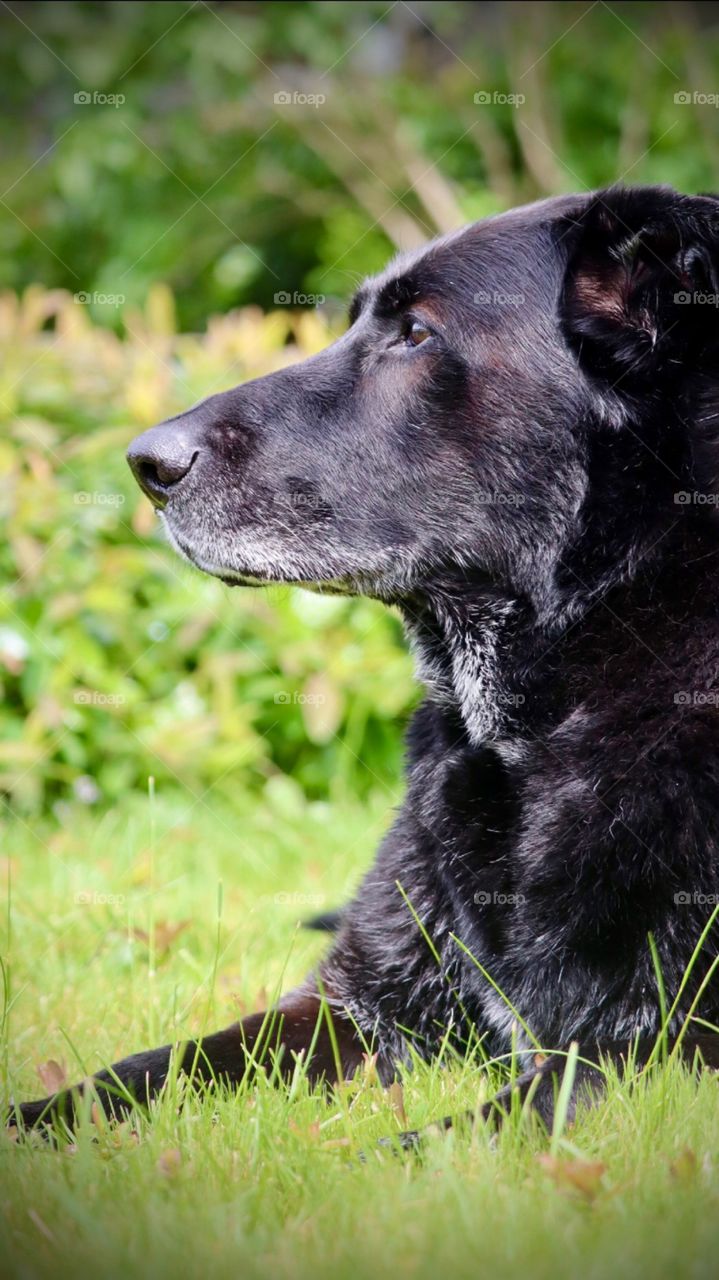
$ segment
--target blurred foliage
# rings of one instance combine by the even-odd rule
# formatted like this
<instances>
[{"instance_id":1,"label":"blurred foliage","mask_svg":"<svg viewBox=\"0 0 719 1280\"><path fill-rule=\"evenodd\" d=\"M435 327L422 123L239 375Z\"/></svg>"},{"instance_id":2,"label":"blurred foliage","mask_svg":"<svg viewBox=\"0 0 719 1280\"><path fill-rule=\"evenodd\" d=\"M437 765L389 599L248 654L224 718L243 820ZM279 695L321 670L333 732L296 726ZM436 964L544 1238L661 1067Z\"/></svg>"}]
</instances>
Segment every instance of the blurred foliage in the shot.
<instances>
[{"instance_id":1,"label":"blurred foliage","mask_svg":"<svg viewBox=\"0 0 719 1280\"><path fill-rule=\"evenodd\" d=\"M717 109L674 97L719 90L719 29L716 4L336 2L14 2L0 7L0 68L5 147L0 159L0 285L10 290L0 305L0 480L9 532L0 553L7 583L0 605L0 792L28 813L69 801L110 802L155 775L163 786L183 786L197 799L212 785L230 802L238 787L262 786L275 806L292 807L301 790L317 799L348 786L365 793L397 773L401 724L414 696L397 620L373 605L294 593L235 593L186 569L161 545L155 521L123 464L124 447L137 430L211 393L316 350L333 334L356 280L383 264L396 247L411 247L483 214L551 192L626 181L670 181L688 190L716 188Z\"/></svg>"},{"instance_id":2,"label":"blurred foliage","mask_svg":"<svg viewBox=\"0 0 719 1280\"><path fill-rule=\"evenodd\" d=\"M0 401L10 425L0 442L1 519L9 531L0 554L5 589L0 596L0 787L14 808L32 812L74 796L84 803L113 801L154 775L162 787L182 786L201 805L206 788L231 801L234 790L263 786L273 806L292 809L302 792L319 799L347 786L364 794L396 777L399 766L398 728L414 695L399 621L377 605L276 588L273 592L233 591L181 564L165 545L150 504L139 494L124 461L124 449L136 431L207 394L313 353L331 338L317 315L243 310L212 321L203 337L174 335L172 295L158 284L142 312L127 311L127 338L93 325L86 310L64 292L29 288L20 301L13 294L0 298L0 337L5 353L0 384Z\"/></svg>"},{"instance_id":3,"label":"blurred foliage","mask_svg":"<svg viewBox=\"0 0 719 1280\"><path fill-rule=\"evenodd\" d=\"M268 308L279 290L346 298L355 280L378 267L396 245L410 246L489 211L552 191L616 181L671 181L690 190L715 185L717 110L674 103L677 90L719 90L719 32L716 4L459 3L306 2L233 3L143 2L77 3L43 1L1 6L0 59L7 146L0 164L0 286L20 288L33 281L99 295L122 295L141 306L153 280L165 280L177 295L181 329L200 325L211 312L251 302ZM474 102L480 92L523 95L524 104ZM99 304L97 319L116 326L117 309ZM275 97L298 94L312 101L275 102Z\"/></svg>"}]
</instances>

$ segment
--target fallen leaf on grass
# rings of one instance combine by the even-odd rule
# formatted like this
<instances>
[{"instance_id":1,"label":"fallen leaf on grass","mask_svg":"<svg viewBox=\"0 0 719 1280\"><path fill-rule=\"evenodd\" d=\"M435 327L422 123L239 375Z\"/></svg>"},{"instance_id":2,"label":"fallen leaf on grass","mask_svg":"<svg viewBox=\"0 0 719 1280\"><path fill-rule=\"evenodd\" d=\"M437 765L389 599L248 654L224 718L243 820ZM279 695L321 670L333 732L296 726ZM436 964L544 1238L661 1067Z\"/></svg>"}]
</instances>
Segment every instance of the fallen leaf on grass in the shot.
<instances>
[{"instance_id":1,"label":"fallen leaf on grass","mask_svg":"<svg viewBox=\"0 0 719 1280\"><path fill-rule=\"evenodd\" d=\"M182 1157L179 1148L171 1148L162 1153L157 1162L157 1169L164 1177L172 1177L176 1175L180 1168L182 1163Z\"/></svg>"},{"instance_id":2,"label":"fallen leaf on grass","mask_svg":"<svg viewBox=\"0 0 719 1280\"><path fill-rule=\"evenodd\" d=\"M290 1132L314 1142L316 1142L319 1138L321 1127L319 1121L313 1122L305 1127L297 1124L294 1120L290 1119L288 1125Z\"/></svg>"},{"instance_id":3,"label":"fallen leaf on grass","mask_svg":"<svg viewBox=\"0 0 719 1280\"><path fill-rule=\"evenodd\" d=\"M102 1108L98 1105L97 1101L93 1101L91 1107L90 1114L92 1123L99 1131L103 1131L106 1127L106 1118Z\"/></svg>"},{"instance_id":4,"label":"fallen leaf on grass","mask_svg":"<svg viewBox=\"0 0 719 1280\"><path fill-rule=\"evenodd\" d=\"M36 1069L39 1077L48 1094L53 1094L58 1092L65 1086L67 1079L64 1064L60 1064L56 1060L50 1059L46 1062L37 1064Z\"/></svg>"},{"instance_id":5,"label":"fallen leaf on grass","mask_svg":"<svg viewBox=\"0 0 719 1280\"><path fill-rule=\"evenodd\" d=\"M408 1118L405 1109L404 1103L403 1086L398 1082L393 1082L388 1089L388 1097L390 1105L400 1124L403 1129L409 1128Z\"/></svg>"},{"instance_id":6,"label":"fallen leaf on grass","mask_svg":"<svg viewBox=\"0 0 719 1280\"><path fill-rule=\"evenodd\" d=\"M140 1144L140 1135L137 1129L133 1127L132 1121L127 1121L114 1123L110 1132L111 1146L115 1149L119 1150L129 1145L136 1146Z\"/></svg>"},{"instance_id":7,"label":"fallen leaf on grass","mask_svg":"<svg viewBox=\"0 0 719 1280\"><path fill-rule=\"evenodd\" d=\"M236 994L231 994L230 998L240 1017L253 1013L260 1009L266 1009L273 997L263 985L254 996L247 1000ZM221 977L219 986L224 989L231 989L233 982L228 980L227 986ZM235 988L240 984L240 978L235 978L234 983Z\"/></svg>"},{"instance_id":8,"label":"fallen leaf on grass","mask_svg":"<svg viewBox=\"0 0 719 1280\"><path fill-rule=\"evenodd\" d=\"M698 1168L698 1163L696 1154L689 1148L685 1148L674 1160L670 1162L670 1173L677 1181L686 1182L692 1181L696 1176Z\"/></svg>"},{"instance_id":9,"label":"fallen leaf on grass","mask_svg":"<svg viewBox=\"0 0 719 1280\"><path fill-rule=\"evenodd\" d=\"M352 1141L347 1137L340 1137L326 1140L321 1145L323 1150L326 1150L338 1148L345 1148L350 1146Z\"/></svg>"},{"instance_id":10,"label":"fallen leaf on grass","mask_svg":"<svg viewBox=\"0 0 719 1280\"><path fill-rule=\"evenodd\" d=\"M607 1166L601 1161L565 1160L548 1155L540 1155L537 1160L544 1170L552 1179L559 1189L579 1194L588 1200L593 1200L602 1189L602 1180Z\"/></svg>"},{"instance_id":11,"label":"fallen leaf on grass","mask_svg":"<svg viewBox=\"0 0 719 1280\"><path fill-rule=\"evenodd\" d=\"M154 941L155 951L159 954L166 953L179 936L189 927L190 921L184 920L176 923L168 922L157 922L154 927ZM142 942L149 947L150 941L150 934L143 929L135 927L131 931L133 937L137 940Z\"/></svg>"}]
</instances>

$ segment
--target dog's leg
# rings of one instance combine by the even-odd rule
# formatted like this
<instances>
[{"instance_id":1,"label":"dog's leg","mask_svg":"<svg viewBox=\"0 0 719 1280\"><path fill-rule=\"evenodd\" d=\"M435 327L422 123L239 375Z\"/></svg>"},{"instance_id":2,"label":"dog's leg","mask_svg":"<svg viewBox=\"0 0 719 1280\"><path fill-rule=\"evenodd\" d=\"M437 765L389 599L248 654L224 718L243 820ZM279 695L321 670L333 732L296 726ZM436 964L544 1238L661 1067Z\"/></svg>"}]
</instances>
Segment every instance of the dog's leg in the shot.
<instances>
[{"instance_id":1,"label":"dog's leg","mask_svg":"<svg viewBox=\"0 0 719 1280\"><path fill-rule=\"evenodd\" d=\"M649 1038L636 1040L632 1045L622 1042L595 1043L586 1050L580 1049L567 1108L567 1121L573 1123L578 1103L592 1107L602 1100L606 1087L605 1065L612 1064L622 1073L630 1061L639 1072L651 1061L661 1065L662 1059L657 1040ZM484 1120L500 1120L510 1109L515 1095L523 1103L528 1097L533 1111L541 1117L549 1130L553 1125L556 1099L567 1065L567 1055L557 1053L551 1055L498 1092L481 1110ZM666 1050L678 1054L688 1067L719 1069L719 1034L692 1033L679 1041L669 1040Z\"/></svg>"},{"instance_id":2,"label":"dog's leg","mask_svg":"<svg viewBox=\"0 0 719 1280\"><path fill-rule=\"evenodd\" d=\"M307 1072L311 1081L323 1078L330 1083L352 1075L361 1062L364 1047L350 1019L342 1011L333 1010L331 1017L316 988L307 985L287 994L271 1012L252 1014L222 1031L182 1045L179 1070L196 1081L220 1083L234 1088L257 1068L266 1069L276 1060L284 1078L291 1076L297 1053L309 1054ZM78 1086L35 1102L19 1104L11 1108L9 1123L30 1127L59 1118L72 1125L78 1100L89 1088L107 1116L118 1119L128 1114L136 1103L145 1104L160 1091L168 1076L174 1045L168 1045L127 1057Z\"/></svg>"},{"instance_id":3,"label":"dog's leg","mask_svg":"<svg viewBox=\"0 0 719 1280\"><path fill-rule=\"evenodd\" d=\"M555 1101L567 1063L567 1055L555 1053L538 1062L501 1089L481 1107L477 1113L469 1111L453 1116L445 1116L420 1130L405 1131L392 1139L382 1140L382 1146L397 1143L405 1149L419 1148L424 1137L450 1130L460 1123L472 1123L478 1118L497 1129L507 1117L513 1105L525 1103L529 1099L532 1110L540 1116L550 1130L552 1126ZM570 1122L574 1117L577 1102L581 1096L586 1102L598 1101L603 1089L603 1077L599 1062L600 1054L596 1054L597 1065L583 1061L577 1062L568 1110Z\"/></svg>"},{"instance_id":4,"label":"dog's leg","mask_svg":"<svg viewBox=\"0 0 719 1280\"><path fill-rule=\"evenodd\" d=\"M554 1122L555 1102L567 1068L567 1053L554 1053L534 1065L500 1090L481 1109L481 1118L498 1126L517 1102L522 1105L529 1100L532 1111L541 1118L550 1131ZM629 1046L606 1045L596 1046L588 1053L580 1052L575 1065L571 1090L567 1104L567 1120L571 1124L575 1117L577 1105L580 1101L591 1106L600 1100L605 1090L605 1077L601 1063L611 1057L619 1066L627 1058Z\"/></svg>"},{"instance_id":5,"label":"dog's leg","mask_svg":"<svg viewBox=\"0 0 719 1280\"><path fill-rule=\"evenodd\" d=\"M479 1118L497 1129L506 1119L513 1105L521 1105L528 1101L533 1113L539 1116L550 1132L554 1123L555 1105L567 1065L567 1053L555 1053L538 1062L496 1093L479 1111ZM655 1040L640 1040L631 1046L624 1042L610 1042L594 1045L587 1051L580 1049L567 1106L567 1121L571 1124L575 1117L578 1104L593 1106L600 1102L606 1087L606 1075L602 1064L614 1063L621 1071L630 1060L639 1071L653 1058L660 1063ZM681 1057L688 1066L719 1070L719 1034L694 1034L683 1038L680 1047ZM474 1122L476 1113L466 1112L459 1116L445 1116L421 1130L406 1131L393 1140L406 1149L418 1149L424 1136L448 1131L459 1121Z\"/></svg>"}]
</instances>

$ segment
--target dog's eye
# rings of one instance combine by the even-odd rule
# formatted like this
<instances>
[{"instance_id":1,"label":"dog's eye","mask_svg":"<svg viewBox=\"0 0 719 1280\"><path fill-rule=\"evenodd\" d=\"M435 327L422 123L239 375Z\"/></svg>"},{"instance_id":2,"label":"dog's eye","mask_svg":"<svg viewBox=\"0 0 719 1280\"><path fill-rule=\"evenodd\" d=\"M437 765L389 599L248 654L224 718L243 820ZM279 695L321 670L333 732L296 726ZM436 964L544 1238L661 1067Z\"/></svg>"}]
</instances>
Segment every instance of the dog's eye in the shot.
<instances>
[{"instance_id":1,"label":"dog's eye","mask_svg":"<svg viewBox=\"0 0 719 1280\"><path fill-rule=\"evenodd\" d=\"M418 321L414 321L409 326L406 335L407 344L415 347L420 345L432 336L432 331L426 326Z\"/></svg>"}]
</instances>

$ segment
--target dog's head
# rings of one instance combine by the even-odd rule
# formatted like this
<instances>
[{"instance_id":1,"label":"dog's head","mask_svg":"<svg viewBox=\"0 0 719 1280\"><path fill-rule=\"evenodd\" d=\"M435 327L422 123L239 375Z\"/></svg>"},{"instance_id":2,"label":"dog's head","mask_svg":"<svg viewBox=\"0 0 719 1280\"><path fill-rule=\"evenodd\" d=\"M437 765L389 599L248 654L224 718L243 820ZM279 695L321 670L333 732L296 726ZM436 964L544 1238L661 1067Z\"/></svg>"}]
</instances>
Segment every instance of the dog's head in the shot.
<instances>
[{"instance_id":1,"label":"dog's head","mask_svg":"<svg viewBox=\"0 0 719 1280\"><path fill-rule=\"evenodd\" d=\"M711 197L685 197L661 187L555 198L483 221L397 261L363 286L352 301L348 332L325 351L296 365L215 396L136 439L128 457L140 485L159 509L173 545L198 567L231 583L297 582L395 600L418 595L440 577L478 572L540 603L556 591L562 560L574 554L588 576L601 574L605 560L630 553L622 543L660 509L677 518L676 494L693 486L692 423L713 421L712 377L719 340L719 203Z\"/></svg>"}]
</instances>

